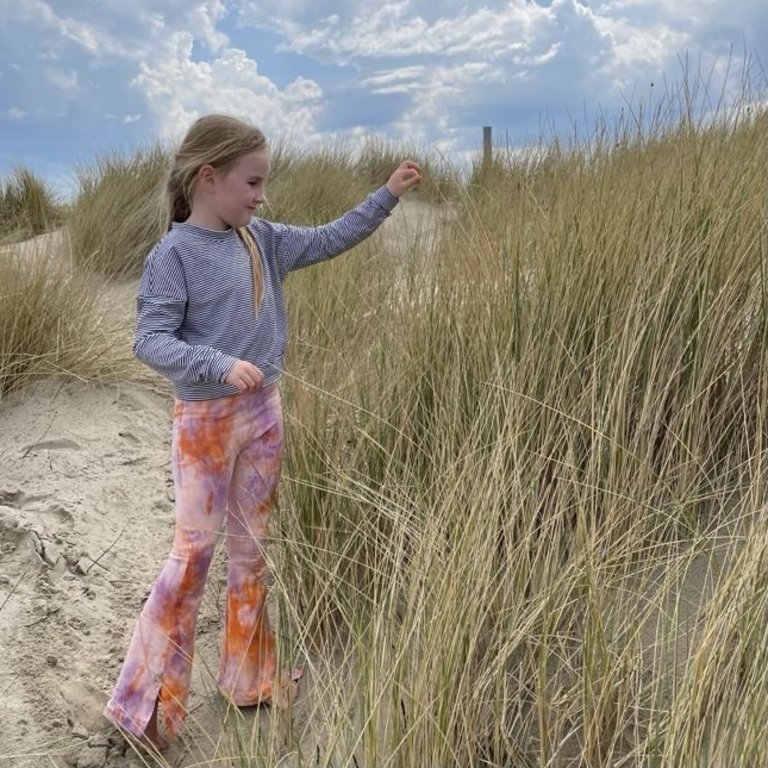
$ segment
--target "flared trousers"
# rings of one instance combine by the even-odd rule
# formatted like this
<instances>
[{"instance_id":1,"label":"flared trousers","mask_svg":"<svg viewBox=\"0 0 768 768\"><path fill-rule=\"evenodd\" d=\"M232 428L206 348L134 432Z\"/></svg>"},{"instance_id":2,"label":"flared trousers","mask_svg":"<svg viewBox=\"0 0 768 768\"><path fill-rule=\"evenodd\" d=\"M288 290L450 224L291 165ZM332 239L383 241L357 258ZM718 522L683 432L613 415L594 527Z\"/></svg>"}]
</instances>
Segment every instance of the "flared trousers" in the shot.
<instances>
[{"instance_id":1,"label":"flared trousers","mask_svg":"<svg viewBox=\"0 0 768 768\"><path fill-rule=\"evenodd\" d=\"M176 736L185 718L194 651L196 624L208 571L219 537L225 540L228 559L226 601L217 683L224 697L240 707L271 701L275 672L275 645L266 607L267 576L264 552L271 509L277 492L283 453L283 426L280 396L276 384L263 389L212 400L174 402L172 457L176 522L172 550L139 616L114 692L105 709L105 716L121 728L137 736L143 735L158 700L161 720L169 736Z\"/></svg>"}]
</instances>

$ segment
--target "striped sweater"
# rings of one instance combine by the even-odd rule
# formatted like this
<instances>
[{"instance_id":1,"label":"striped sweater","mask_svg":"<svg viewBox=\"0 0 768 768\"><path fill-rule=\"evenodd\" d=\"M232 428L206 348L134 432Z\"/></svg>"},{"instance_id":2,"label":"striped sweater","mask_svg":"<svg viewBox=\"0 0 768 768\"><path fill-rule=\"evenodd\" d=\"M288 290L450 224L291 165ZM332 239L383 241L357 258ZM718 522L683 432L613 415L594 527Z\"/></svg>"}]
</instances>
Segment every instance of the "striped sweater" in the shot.
<instances>
[{"instance_id":1,"label":"striped sweater","mask_svg":"<svg viewBox=\"0 0 768 768\"><path fill-rule=\"evenodd\" d=\"M176 396L183 400L204 400L235 394L238 390L224 380L237 359L247 360L262 369L265 386L277 380L283 372L283 356L287 339L287 320L282 282L289 272L333 257L354 246L374 232L392 211L398 201L384 186L351 211L331 223L317 227L286 226L255 217L248 226L260 250L265 294L258 315L254 317L252 276L250 254L234 229L210 230L187 223L176 223L147 256L139 289L133 349L135 356L173 382Z\"/></svg>"}]
</instances>

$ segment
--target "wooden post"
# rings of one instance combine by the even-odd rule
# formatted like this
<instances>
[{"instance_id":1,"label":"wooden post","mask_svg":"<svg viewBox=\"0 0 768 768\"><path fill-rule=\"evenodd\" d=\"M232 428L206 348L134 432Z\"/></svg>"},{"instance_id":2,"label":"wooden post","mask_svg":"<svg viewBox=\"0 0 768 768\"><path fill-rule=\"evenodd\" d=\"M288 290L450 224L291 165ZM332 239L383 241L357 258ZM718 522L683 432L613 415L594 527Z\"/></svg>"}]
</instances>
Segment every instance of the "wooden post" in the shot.
<instances>
[{"instance_id":1,"label":"wooden post","mask_svg":"<svg viewBox=\"0 0 768 768\"><path fill-rule=\"evenodd\" d=\"M490 165L492 158L492 130L491 126L483 126L483 165Z\"/></svg>"}]
</instances>

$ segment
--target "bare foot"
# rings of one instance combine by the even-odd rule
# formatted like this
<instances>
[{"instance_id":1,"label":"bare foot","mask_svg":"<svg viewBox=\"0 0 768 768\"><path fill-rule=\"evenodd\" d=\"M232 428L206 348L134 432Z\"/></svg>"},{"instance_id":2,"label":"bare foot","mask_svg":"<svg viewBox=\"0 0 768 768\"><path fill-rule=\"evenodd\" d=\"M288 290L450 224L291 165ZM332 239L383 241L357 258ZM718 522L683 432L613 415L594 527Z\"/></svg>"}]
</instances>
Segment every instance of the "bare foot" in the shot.
<instances>
[{"instance_id":1,"label":"bare foot","mask_svg":"<svg viewBox=\"0 0 768 768\"><path fill-rule=\"evenodd\" d=\"M290 708L297 698L299 689L299 683L304 671L300 668L293 668L290 673L282 672L280 676L280 680L278 688L274 691L270 703L274 707L278 709L286 709Z\"/></svg>"},{"instance_id":2,"label":"bare foot","mask_svg":"<svg viewBox=\"0 0 768 768\"><path fill-rule=\"evenodd\" d=\"M166 751L170 746L168 741L165 737L161 735L157 729L148 727L143 736L139 741L142 745L147 747L151 750L162 752Z\"/></svg>"},{"instance_id":3,"label":"bare foot","mask_svg":"<svg viewBox=\"0 0 768 768\"><path fill-rule=\"evenodd\" d=\"M158 714L159 700L157 700L153 711L144 733L144 738L152 747L158 751L164 751L168 749L169 743L161 734L158 727Z\"/></svg>"},{"instance_id":4,"label":"bare foot","mask_svg":"<svg viewBox=\"0 0 768 768\"><path fill-rule=\"evenodd\" d=\"M153 756L157 756L161 753L169 748L169 741L160 733L158 725L158 702L156 701L153 712L143 734L138 736L118 726L121 732L129 743Z\"/></svg>"}]
</instances>

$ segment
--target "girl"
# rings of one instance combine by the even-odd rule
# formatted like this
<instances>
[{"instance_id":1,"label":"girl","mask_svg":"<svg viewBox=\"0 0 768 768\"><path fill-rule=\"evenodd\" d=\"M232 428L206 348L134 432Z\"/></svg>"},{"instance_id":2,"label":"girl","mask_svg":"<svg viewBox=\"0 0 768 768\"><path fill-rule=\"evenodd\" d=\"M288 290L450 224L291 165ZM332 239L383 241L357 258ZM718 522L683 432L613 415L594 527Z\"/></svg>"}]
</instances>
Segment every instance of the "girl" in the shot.
<instances>
[{"instance_id":1,"label":"girl","mask_svg":"<svg viewBox=\"0 0 768 768\"><path fill-rule=\"evenodd\" d=\"M262 132L232 117L213 115L196 120L183 140L169 178L170 229L148 256L139 288L134 354L175 383L172 450L176 519L172 550L139 616L117 684L104 712L121 731L153 750L168 746L158 724L158 711L168 737L176 736L184 720L192 662L195 627L207 572L217 540L224 534L228 557L226 606L217 683L222 694L237 707L275 702L300 675L277 674L274 637L267 614L264 549L270 512L277 491L283 448L283 426L277 382L282 373L287 321L281 282L289 272L339 254L371 235L390 213L401 195L421 182L420 166L409 160L400 165L385 184L359 206L328 225L314 228L287 226L252 217L263 202L271 157Z\"/></svg>"}]
</instances>

